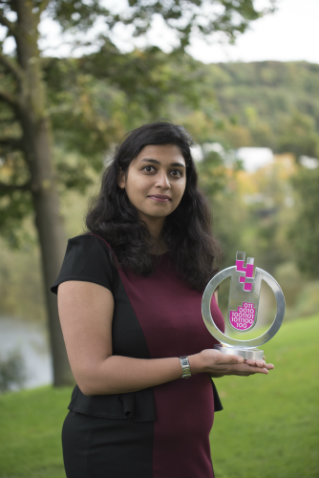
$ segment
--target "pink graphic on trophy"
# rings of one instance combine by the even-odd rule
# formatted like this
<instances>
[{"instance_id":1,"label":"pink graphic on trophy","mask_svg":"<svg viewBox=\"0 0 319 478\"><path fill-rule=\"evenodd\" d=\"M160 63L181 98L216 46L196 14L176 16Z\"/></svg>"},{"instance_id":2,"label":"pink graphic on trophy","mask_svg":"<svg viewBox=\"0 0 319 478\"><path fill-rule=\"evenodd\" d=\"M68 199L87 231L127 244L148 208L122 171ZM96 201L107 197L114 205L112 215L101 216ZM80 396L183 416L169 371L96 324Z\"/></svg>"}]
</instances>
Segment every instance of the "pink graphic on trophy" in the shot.
<instances>
[{"instance_id":1,"label":"pink graphic on trophy","mask_svg":"<svg viewBox=\"0 0 319 478\"><path fill-rule=\"evenodd\" d=\"M230 311L229 318L231 324L235 329L240 330L247 330L253 327L255 320L255 316L256 312L254 304L247 302L243 302L242 306L238 306L236 311L232 310Z\"/></svg>"},{"instance_id":2,"label":"pink graphic on trophy","mask_svg":"<svg viewBox=\"0 0 319 478\"><path fill-rule=\"evenodd\" d=\"M252 258L248 258L246 266L244 264L244 260L242 259L237 259L236 257L236 269L238 272L242 272L245 274L241 274L239 280L243 285L243 290L249 293L252 289L253 278L254 272L254 259Z\"/></svg>"}]
</instances>

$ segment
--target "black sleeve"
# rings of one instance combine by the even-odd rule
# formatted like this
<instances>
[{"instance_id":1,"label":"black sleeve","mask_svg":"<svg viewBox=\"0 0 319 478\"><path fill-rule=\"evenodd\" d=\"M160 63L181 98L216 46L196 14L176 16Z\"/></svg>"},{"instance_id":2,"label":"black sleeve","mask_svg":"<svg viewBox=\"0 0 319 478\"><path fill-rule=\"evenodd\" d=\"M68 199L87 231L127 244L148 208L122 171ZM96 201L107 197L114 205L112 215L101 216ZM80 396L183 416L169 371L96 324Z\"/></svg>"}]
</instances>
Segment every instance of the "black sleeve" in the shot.
<instances>
[{"instance_id":1,"label":"black sleeve","mask_svg":"<svg viewBox=\"0 0 319 478\"><path fill-rule=\"evenodd\" d=\"M71 280L76 280L96 283L105 287L112 291L115 277L116 271L112 258L112 254L106 243L100 238L91 234L85 234L69 239L66 252L59 275L51 288L52 293L57 293L58 286L63 282Z\"/></svg>"}]
</instances>

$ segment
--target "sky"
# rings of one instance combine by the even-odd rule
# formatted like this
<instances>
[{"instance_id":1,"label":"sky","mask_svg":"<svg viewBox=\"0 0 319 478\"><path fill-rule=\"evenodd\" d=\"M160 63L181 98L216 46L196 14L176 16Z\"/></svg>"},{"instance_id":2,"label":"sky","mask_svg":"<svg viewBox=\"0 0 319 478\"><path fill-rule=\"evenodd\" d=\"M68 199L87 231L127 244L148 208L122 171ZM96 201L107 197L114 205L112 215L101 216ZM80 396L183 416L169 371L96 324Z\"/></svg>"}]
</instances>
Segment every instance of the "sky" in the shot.
<instances>
[{"instance_id":1,"label":"sky","mask_svg":"<svg viewBox=\"0 0 319 478\"><path fill-rule=\"evenodd\" d=\"M191 55L204 62L253 61L271 60L284 61L304 60L318 64L319 58L318 48L319 42L319 0L278 0L278 9L276 13L268 15L252 23L249 30L238 38L235 46L208 46L202 43L196 42L190 50Z\"/></svg>"},{"instance_id":2,"label":"sky","mask_svg":"<svg viewBox=\"0 0 319 478\"><path fill-rule=\"evenodd\" d=\"M302 60L315 63L319 63L319 49L314 47L319 44L319 28L317 27L319 19L319 0L277 0L278 8L276 12L251 23L250 28L244 34L239 36L234 46L216 43L209 45L205 42L198 39L188 48L188 52L197 59L205 63L239 61L247 62L252 61L274 60L279 61L295 61ZM66 41L62 39L57 26L45 20L42 25L42 31L48 40L43 41L42 45L51 45L51 49L45 48L47 54L62 56L70 54ZM170 43L173 43L172 34L164 30L162 25L159 21L154 27L153 33L149 35L154 43L162 47L168 52ZM128 51L132 45L129 27L119 27L116 31L116 45L124 51ZM107 4L122 5L124 0L107 0ZM142 47L145 40L140 38L135 41L136 46Z\"/></svg>"}]
</instances>

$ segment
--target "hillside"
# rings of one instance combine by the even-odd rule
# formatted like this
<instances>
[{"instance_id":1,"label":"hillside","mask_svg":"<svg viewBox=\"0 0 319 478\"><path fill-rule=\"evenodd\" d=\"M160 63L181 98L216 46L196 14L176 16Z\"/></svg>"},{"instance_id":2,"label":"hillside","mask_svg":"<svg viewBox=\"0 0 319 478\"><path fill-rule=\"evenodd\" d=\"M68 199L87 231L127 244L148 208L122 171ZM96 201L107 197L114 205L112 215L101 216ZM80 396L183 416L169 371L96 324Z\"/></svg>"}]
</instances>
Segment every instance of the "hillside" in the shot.
<instances>
[{"instance_id":1,"label":"hillside","mask_svg":"<svg viewBox=\"0 0 319 478\"><path fill-rule=\"evenodd\" d=\"M215 105L215 123L219 128L216 136L222 142L226 141L231 147L252 146L268 146L276 153L289 152L299 155L317 156L318 150L318 139L316 133L317 109L316 98L318 83L318 69L317 65L304 62L278 62L266 61L249 63L228 63L212 64L205 67L205 83L202 88L207 97L213 94ZM213 102L209 101L205 104L207 115Z\"/></svg>"}]
</instances>

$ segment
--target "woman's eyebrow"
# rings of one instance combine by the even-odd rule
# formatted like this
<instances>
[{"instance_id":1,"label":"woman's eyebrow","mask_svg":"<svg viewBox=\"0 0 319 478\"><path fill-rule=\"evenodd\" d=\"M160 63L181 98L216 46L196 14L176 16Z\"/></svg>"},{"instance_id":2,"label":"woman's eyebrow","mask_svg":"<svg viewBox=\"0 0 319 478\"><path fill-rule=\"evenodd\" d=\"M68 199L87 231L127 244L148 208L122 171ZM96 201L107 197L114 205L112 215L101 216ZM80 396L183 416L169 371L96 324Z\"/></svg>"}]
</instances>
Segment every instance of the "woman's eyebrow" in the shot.
<instances>
[{"instance_id":1,"label":"woman's eyebrow","mask_svg":"<svg viewBox=\"0 0 319 478\"><path fill-rule=\"evenodd\" d=\"M149 158L144 158L140 161L160 165L161 163L161 162L155 159ZM185 164L184 164L180 162L175 162L168 165L171 166L185 168Z\"/></svg>"}]
</instances>

